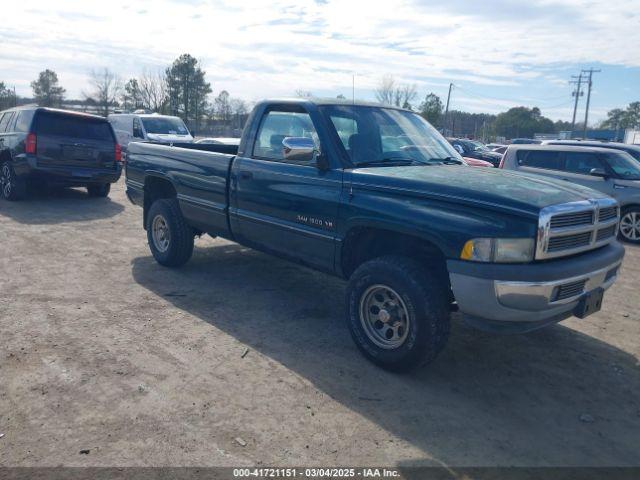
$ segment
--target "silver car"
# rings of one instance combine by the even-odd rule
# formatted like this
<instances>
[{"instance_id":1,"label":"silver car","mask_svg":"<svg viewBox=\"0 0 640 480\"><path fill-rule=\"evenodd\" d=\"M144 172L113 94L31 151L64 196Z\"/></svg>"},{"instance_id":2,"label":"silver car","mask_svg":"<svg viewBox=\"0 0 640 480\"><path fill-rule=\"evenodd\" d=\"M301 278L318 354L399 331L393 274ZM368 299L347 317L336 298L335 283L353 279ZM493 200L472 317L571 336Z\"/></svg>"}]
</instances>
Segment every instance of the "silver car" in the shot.
<instances>
[{"instance_id":1,"label":"silver car","mask_svg":"<svg viewBox=\"0 0 640 480\"><path fill-rule=\"evenodd\" d=\"M592 188L615 198L621 206L619 234L622 239L640 245L640 163L626 152L606 148L556 145L510 145L506 151L500 168L558 179Z\"/></svg>"}]
</instances>

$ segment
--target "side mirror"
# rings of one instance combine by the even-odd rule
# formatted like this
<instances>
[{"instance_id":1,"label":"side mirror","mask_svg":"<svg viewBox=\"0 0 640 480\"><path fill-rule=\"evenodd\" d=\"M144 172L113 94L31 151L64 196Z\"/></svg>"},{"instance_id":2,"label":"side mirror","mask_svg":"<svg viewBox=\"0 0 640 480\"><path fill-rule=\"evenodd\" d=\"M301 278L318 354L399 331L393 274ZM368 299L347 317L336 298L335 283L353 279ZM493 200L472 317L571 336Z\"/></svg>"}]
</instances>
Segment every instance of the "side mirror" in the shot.
<instances>
[{"instance_id":1,"label":"side mirror","mask_svg":"<svg viewBox=\"0 0 640 480\"><path fill-rule=\"evenodd\" d=\"M285 137L282 141L284 159L289 161L302 162L311 162L318 151L312 138L304 137Z\"/></svg>"},{"instance_id":2,"label":"side mirror","mask_svg":"<svg viewBox=\"0 0 640 480\"><path fill-rule=\"evenodd\" d=\"M591 176L600 177L605 179L609 177L609 176L605 170L601 168L594 168L590 170L590 174Z\"/></svg>"}]
</instances>

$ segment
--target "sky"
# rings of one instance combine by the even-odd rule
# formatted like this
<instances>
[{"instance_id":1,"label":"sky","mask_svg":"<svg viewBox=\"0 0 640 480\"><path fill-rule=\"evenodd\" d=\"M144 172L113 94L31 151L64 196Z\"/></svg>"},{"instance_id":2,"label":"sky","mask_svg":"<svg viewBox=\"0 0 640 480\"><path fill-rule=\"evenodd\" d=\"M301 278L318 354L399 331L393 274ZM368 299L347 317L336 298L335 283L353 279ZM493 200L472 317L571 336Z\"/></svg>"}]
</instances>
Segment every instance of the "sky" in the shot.
<instances>
[{"instance_id":1,"label":"sky","mask_svg":"<svg viewBox=\"0 0 640 480\"><path fill-rule=\"evenodd\" d=\"M415 84L420 98L433 91L445 101L450 81L454 84L450 109L494 113L516 106L539 107L548 118L570 120L573 110L571 76L591 67L602 70L593 77L590 121L603 120L607 111L640 100L640 0L445 0L368 0L143 0L77 1L24 0L3 3L3 23L0 32L0 80L16 88L18 95L31 96L30 82L45 68L55 70L69 98L80 98L88 90L91 70L107 67L124 79L163 69L182 53L190 53L200 61L215 94L222 90L250 102L269 97L293 96L297 90L311 91L315 96L351 96L355 84L355 98L372 100L382 75L392 75L399 84ZM583 119L586 95L579 100L578 119Z\"/></svg>"}]
</instances>

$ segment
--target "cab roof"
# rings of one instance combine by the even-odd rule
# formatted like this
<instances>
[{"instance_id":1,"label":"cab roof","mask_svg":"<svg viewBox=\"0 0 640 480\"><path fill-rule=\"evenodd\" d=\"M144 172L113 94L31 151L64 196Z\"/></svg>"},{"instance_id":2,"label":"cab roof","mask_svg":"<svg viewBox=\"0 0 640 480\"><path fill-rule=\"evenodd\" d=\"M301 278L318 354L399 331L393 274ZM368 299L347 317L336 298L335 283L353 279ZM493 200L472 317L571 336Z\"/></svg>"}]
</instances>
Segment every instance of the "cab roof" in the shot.
<instances>
[{"instance_id":1,"label":"cab roof","mask_svg":"<svg viewBox=\"0 0 640 480\"><path fill-rule=\"evenodd\" d=\"M278 104L314 105L319 106L347 106L370 107L385 108L406 111L412 113L417 113L397 106L373 102L358 100L331 98L321 98L317 97L305 98L285 97L283 98L276 98L266 99L260 102L262 104L269 104L273 103Z\"/></svg>"}]
</instances>

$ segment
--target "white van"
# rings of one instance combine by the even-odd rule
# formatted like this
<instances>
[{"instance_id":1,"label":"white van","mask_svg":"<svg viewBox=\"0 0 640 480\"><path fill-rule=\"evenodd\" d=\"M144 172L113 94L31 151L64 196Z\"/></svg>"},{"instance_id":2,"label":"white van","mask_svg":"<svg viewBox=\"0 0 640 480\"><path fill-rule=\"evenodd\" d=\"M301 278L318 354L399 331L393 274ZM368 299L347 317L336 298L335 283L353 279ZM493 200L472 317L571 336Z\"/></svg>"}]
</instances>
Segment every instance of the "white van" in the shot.
<instances>
[{"instance_id":1,"label":"white van","mask_svg":"<svg viewBox=\"0 0 640 480\"><path fill-rule=\"evenodd\" d=\"M168 143L173 143L184 142L188 143L193 142L193 138L183 121L178 117L155 114L110 114L107 119L113 127L120 145L126 148L131 141L144 141Z\"/></svg>"}]
</instances>

